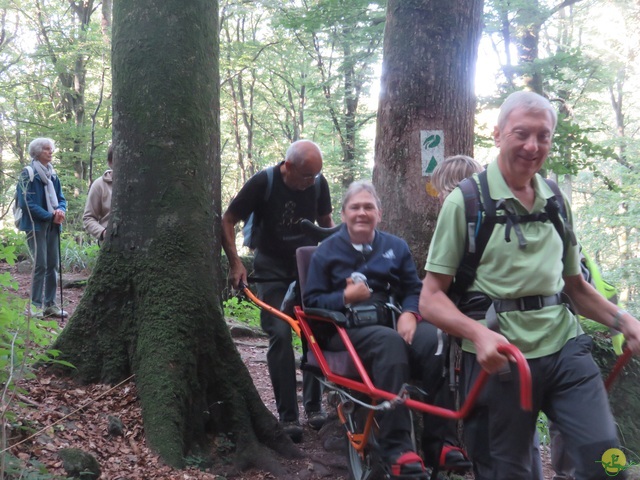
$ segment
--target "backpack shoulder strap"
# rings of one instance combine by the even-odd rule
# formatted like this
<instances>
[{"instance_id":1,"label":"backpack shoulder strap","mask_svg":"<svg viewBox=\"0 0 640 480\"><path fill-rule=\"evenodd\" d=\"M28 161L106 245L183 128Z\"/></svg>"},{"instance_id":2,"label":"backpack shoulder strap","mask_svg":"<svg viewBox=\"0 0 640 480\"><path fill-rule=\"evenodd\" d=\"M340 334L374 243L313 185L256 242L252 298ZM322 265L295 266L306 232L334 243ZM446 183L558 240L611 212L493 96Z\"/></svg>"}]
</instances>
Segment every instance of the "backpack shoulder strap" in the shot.
<instances>
[{"instance_id":1,"label":"backpack shoulder strap","mask_svg":"<svg viewBox=\"0 0 640 480\"><path fill-rule=\"evenodd\" d=\"M467 224L464 254L456 273L450 292L455 297L460 298L467 290L474 281L478 265L493 227L494 223L486 221L486 206L482 199L483 196L488 196L488 186L483 188L482 196L475 177L470 177L461 181L458 185L463 196ZM486 170L477 175L481 184L486 182Z\"/></svg>"},{"instance_id":2,"label":"backpack shoulder strap","mask_svg":"<svg viewBox=\"0 0 640 480\"><path fill-rule=\"evenodd\" d=\"M28 177L28 182L33 182L35 174L34 168L29 165L28 165L24 167L18 179L18 186L20 186L23 190L27 186L23 177L23 174L26 170ZM16 190L16 197L17 195L17 188Z\"/></svg>"},{"instance_id":3,"label":"backpack shoulder strap","mask_svg":"<svg viewBox=\"0 0 640 480\"><path fill-rule=\"evenodd\" d=\"M491 199L486 169L478 174L478 182L472 177L465 179L458 185L462 192L464 200L467 223L466 248L455 277L451 292L456 296L462 296L468 289L475 279L478 266L496 223L500 220L496 214L496 203Z\"/></svg>"},{"instance_id":4,"label":"backpack shoulder strap","mask_svg":"<svg viewBox=\"0 0 640 480\"><path fill-rule=\"evenodd\" d=\"M568 221L568 217L562 193L557 183L550 179L545 178L544 180L554 193L554 196L548 199L544 209L553 225L563 241L563 262L566 255L566 247L565 243L568 238L572 245L577 245L577 241L572 228Z\"/></svg>"},{"instance_id":5,"label":"backpack shoulder strap","mask_svg":"<svg viewBox=\"0 0 640 480\"><path fill-rule=\"evenodd\" d=\"M21 208L22 210L21 200L18 196L26 197L26 188L27 186L23 179L22 173L18 179L18 183L15 190L13 202L14 202L14 216L21 215ZM26 171L28 175L29 182L33 182L35 174L34 168L28 165L23 168L23 172ZM19 216L16 219L16 227L19 223ZM19 190L22 191L22 195L19 195Z\"/></svg>"},{"instance_id":6,"label":"backpack shoulder strap","mask_svg":"<svg viewBox=\"0 0 640 480\"><path fill-rule=\"evenodd\" d=\"M273 184L274 167L275 168L277 168L273 166L266 168L265 171L267 175L267 187L265 191L264 198L264 202L268 201L272 192Z\"/></svg>"},{"instance_id":7,"label":"backpack shoulder strap","mask_svg":"<svg viewBox=\"0 0 640 480\"><path fill-rule=\"evenodd\" d=\"M480 183L480 186L482 198L482 203L487 215L492 217L496 216L496 204L492 199L490 195L490 191L489 187L488 182L487 170L484 170L478 174L478 179Z\"/></svg>"},{"instance_id":8,"label":"backpack shoulder strap","mask_svg":"<svg viewBox=\"0 0 640 480\"><path fill-rule=\"evenodd\" d=\"M484 211L484 215L478 229L476 231L476 257L474 260L474 278L475 276L475 271L482 257L484 251L492 234L494 228L499 219L496 210L496 202L491 198L487 175L487 170L484 170L478 174L481 192L478 195L482 211Z\"/></svg>"},{"instance_id":9,"label":"backpack shoulder strap","mask_svg":"<svg viewBox=\"0 0 640 480\"><path fill-rule=\"evenodd\" d=\"M316 206L321 194L321 175L317 175L315 179L314 184L315 192L316 204Z\"/></svg>"},{"instance_id":10,"label":"backpack shoulder strap","mask_svg":"<svg viewBox=\"0 0 640 480\"><path fill-rule=\"evenodd\" d=\"M319 174L315 179L314 183L315 195L315 215L317 218L318 212L318 203L320 199L321 193L321 177Z\"/></svg>"},{"instance_id":11,"label":"backpack shoulder strap","mask_svg":"<svg viewBox=\"0 0 640 480\"><path fill-rule=\"evenodd\" d=\"M477 183L474 178L470 177L462 180L458 185L462 193L464 202L466 221L467 219L467 234L465 251L472 253L476 252L476 244L475 240L477 235L477 230L481 224L483 207L480 197L480 192Z\"/></svg>"},{"instance_id":12,"label":"backpack shoulder strap","mask_svg":"<svg viewBox=\"0 0 640 480\"><path fill-rule=\"evenodd\" d=\"M544 180L550 188L554 194L554 198L557 203L558 209L563 219L567 220L567 214L564 202L564 198L558 184L554 181L545 177Z\"/></svg>"}]
</instances>

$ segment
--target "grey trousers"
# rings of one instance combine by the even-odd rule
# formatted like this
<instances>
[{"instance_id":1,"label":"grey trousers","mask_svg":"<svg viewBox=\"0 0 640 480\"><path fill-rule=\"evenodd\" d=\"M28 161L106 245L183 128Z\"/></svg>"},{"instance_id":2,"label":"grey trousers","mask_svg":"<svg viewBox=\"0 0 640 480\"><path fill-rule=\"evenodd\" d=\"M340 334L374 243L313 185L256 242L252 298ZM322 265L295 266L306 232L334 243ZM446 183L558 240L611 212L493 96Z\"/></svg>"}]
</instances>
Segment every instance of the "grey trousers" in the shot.
<instances>
[{"instance_id":1,"label":"grey trousers","mask_svg":"<svg viewBox=\"0 0 640 480\"><path fill-rule=\"evenodd\" d=\"M297 399L296 366L294 351L292 345L292 330L287 323L263 310L261 314L261 327L269 335L269 346L267 354L267 362L280 421L297 421L299 417L299 411ZM296 272L295 258L283 259L268 256L256 251L254 262L254 270L257 278L272 279L281 278L285 281L261 282L257 283L257 292L259 299L279 310L290 283L287 278L294 277ZM322 390L321 384L313 374L303 371L303 406L306 413L321 411Z\"/></svg>"},{"instance_id":2,"label":"grey trousers","mask_svg":"<svg viewBox=\"0 0 640 480\"><path fill-rule=\"evenodd\" d=\"M517 371L513 366L509 376L492 375L488 381L475 410L465 422L465 438L469 453L474 464L475 480L530 480L532 476L532 443L537 413L542 409L563 435L567 451L576 469L576 478L583 480L604 480L609 478L600 462L604 452L611 448L620 448L616 428L600 372L591 355L592 339L585 334L571 340L557 353L529 361L533 384L533 412L526 412L520 409ZM480 369L473 354L463 353L464 394L468 392ZM625 472L620 472L618 478L626 478Z\"/></svg>"},{"instance_id":3,"label":"grey trousers","mask_svg":"<svg viewBox=\"0 0 640 480\"><path fill-rule=\"evenodd\" d=\"M27 231L27 242L35 264L32 278L31 293L31 300L32 304L41 307L47 307L56 304L55 299L57 286L59 257L59 233L60 227L50 222L40 224L41 229L37 231Z\"/></svg>"}]
</instances>

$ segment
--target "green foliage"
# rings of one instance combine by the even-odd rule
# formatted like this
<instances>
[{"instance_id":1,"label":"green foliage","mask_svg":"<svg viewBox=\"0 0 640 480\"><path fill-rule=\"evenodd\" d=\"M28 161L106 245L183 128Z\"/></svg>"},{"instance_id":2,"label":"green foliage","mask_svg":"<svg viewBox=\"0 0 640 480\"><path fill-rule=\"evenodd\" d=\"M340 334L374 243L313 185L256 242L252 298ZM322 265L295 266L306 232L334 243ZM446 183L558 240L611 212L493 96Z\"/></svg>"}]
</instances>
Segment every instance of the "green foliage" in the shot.
<instances>
[{"instance_id":1,"label":"green foliage","mask_svg":"<svg viewBox=\"0 0 640 480\"><path fill-rule=\"evenodd\" d=\"M614 148L602 145L599 141L601 131L591 127L585 127L573 122L559 120L554 137L553 150L546 163L547 168L557 174L562 175L568 174L575 175L586 169L593 171L596 176L606 178L606 174L599 169L601 162L606 159L616 159Z\"/></svg>"},{"instance_id":2,"label":"green foliage","mask_svg":"<svg viewBox=\"0 0 640 480\"><path fill-rule=\"evenodd\" d=\"M25 308L29 301L20 298L17 293L18 285L9 272L0 273L0 386L2 386L0 404L8 406L0 412L0 423L17 421L10 407L17 387L15 382L21 378L32 376L31 367L38 363L56 363L72 367L68 362L57 360L59 351L48 348L58 335L60 328L57 322L31 318L25 316ZM34 460L25 463L5 452L2 462L4 469L0 476L9 479L20 478L38 480L58 478L49 475L43 465ZM11 264L15 263L17 247L7 242L20 239L23 234L5 237L5 244L0 245L0 260ZM0 446L6 445L6 438L0 436Z\"/></svg>"},{"instance_id":3,"label":"green foliage","mask_svg":"<svg viewBox=\"0 0 640 480\"><path fill-rule=\"evenodd\" d=\"M84 205L84 195L88 188L88 167L96 158L105 163L107 144L111 137L110 54L111 50L107 30L102 32L100 10L87 3L71 9L59 3L48 2L45 9L35 3L3 2L2 30L7 32L0 46L0 56L3 66L0 72L0 138L3 173L15 175L30 159L26 148L33 138L45 136L56 140L54 166L61 179L64 193L68 201L67 230L81 231L81 211ZM7 176L0 183L0 198L6 199L14 191L15 181Z\"/></svg>"},{"instance_id":4,"label":"green foliage","mask_svg":"<svg viewBox=\"0 0 640 480\"><path fill-rule=\"evenodd\" d=\"M185 466L189 467L193 467L198 469L202 471L206 471L211 468L214 464L213 459L209 458L193 455L184 458Z\"/></svg>"},{"instance_id":5,"label":"green foliage","mask_svg":"<svg viewBox=\"0 0 640 480\"><path fill-rule=\"evenodd\" d=\"M254 327L260 327L260 309L250 301L246 300L242 300L237 297L233 297L223 302L225 317L230 317Z\"/></svg>"},{"instance_id":6,"label":"green foliage","mask_svg":"<svg viewBox=\"0 0 640 480\"><path fill-rule=\"evenodd\" d=\"M61 255L63 272L83 272L92 271L97 261L100 249L98 243L85 243L79 244L73 236L63 234L61 241Z\"/></svg>"},{"instance_id":7,"label":"green foliage","mask_svg":"<svg viewBox=\"0 0 640 480\"><path fill-rule=\"evenodd\" d=\"M0 237L2 240L2 244L5 248L6 261L11 264L18 260L25 260L30 258L30 254L25 233L17 230L12 226L5 225L3 229L0 232Z\"/></svg>"},{"instance_id":8,"label":"green foliage","mask_svg":"<svg viewBox=\"0 0 640 480\"><path fill-rule=\"evenodd\" d=\"M267 1L221 4L221 100L223 204L227 203L249 176L268 165L273 165L282 160L289 144L300 138L312 139L320 145L324 156L323 174L329 179L334 199L340 199L346 178L370 178L370 166L365 164L372 147L364 138L365 127L374 121L375 114L365 100L375 79L373 68L380 59L384 22L384 2L317 0L305 3Z\"/></svg>"},{"instance_id":9,"label":"green foliage","mask_svg":"<svg viewBox=\"0 0 640 480\"><path fill-rule=\"evenodd\" d=\"M61 239L60 250L62 263L63 273L70 272L88 272L92 271L96 263L100 250L98 243L91 243L84 241L87 235L76 236L63 230ZM17 231L12 227L5 227L0 233L0 238L2 238L2 243L6 248L4 253L8 262L12 263L17 260L30 260L31 256L26 239L25 232ZM13 260L8 257L10 254Z\"/></svg>"},{"instance_id":10,"label":"green foliage","mask_svg":"<svg viewBox=\"0 0 640 480\"><path fill-rule=\"evenodd\" d=\"M10 409L16 390L16 380L32 376L31 367L38 363L56 363L72 367L68 362L57 360L59 351L48 348L61 330L57 322L31 318L25 315L25 308L29 301L20 298L17 293L18 285L9 272L0 273L0 387L0 404L4 407L0 414L0 423L15 421L15 416ZM34 463L26 466L10 455L5 455L5 473L11 478L25 478L40 479L51 478L44 469ZM15 247L11 245L0 245L0 260L11 263L15 261ZM6 445L6 438L0 437L0 445ZM0 432L4 434L4 428Z\"/></svg>"},{"instance_id":11,"label":"green foliage","mask_svg":"<svg viewBox=\"0 0 640 480\"><path fill-rule=\"evenodd\" d=\"M0 327L0 385L4 385L6 390L13 388L13 381L29 374L29 367L39 362L56 362L70 366L66 362L56 361L59 352L48 348L56 337L60 330L57 322L31 318L26 318L25 311L28 301L20 298L15 292L18 286L7 271L0 276ZM2 249L0 249L0 256L4 255Z\"/></svg>"},{"instance_id":12,"label":"green foliage","mask_svg":"<svg viewBox=\"0 0 640 480\"><path fill-rule=\"evenodd\" d=\"M35 459L31 459L27 462L22 461L9 452L0 453L0 465L4 465L4 471L0 471L0 478L8 480L62 480L64 477L53 475L47 472L46 467Z\"/></svg>"},{"instance_id":13,"label":"green foliage","mask_svg":"<svg viewBox=\"0 0 640 480\"><path fill-rule=\"evenodd\" d=\"M573 207L574 228L582 245L601 267L604 278L619 289L621 306L637 313L640 306L638 286L640 282L640 232L637 227L640 216L640 136L640 117L635 107L640 81L636 55L640 42L636 23L640 10L636 2L612 1L579 2L579 8L553 9L553 2L542 0L538 2L489 0L485 4L485 35L490 41L501 67L497 76L500 93L496 95L495 102L485 100L481 107L497 107L506 93L526 87L539 88L557 108L560 119L554 140L554 149L545 167L566 179L565 186ZM539 83L530 81L534 75L538 76Z\"/></svg>"},{"instance_id":14,"label":"green foliage","mask_svg":"<svg viewBox=\"0 0 640 480\"><path fill-rule=\"evenodd\" d=\"M237 297L232 297L223 302L225 317L233 318L254 328L260 328L260 308L248 300L243 300L236 296ZM295 333L292 337L292 343L295 350L301 353L302 349L302 343L300 338Z\"/></svg>"},{"instance_id":15,"label":"green foliage","mask_svg":"<svg viewBox=\"0 0 640 480\"><path fill-rule=\"evenodd\" d=\"M546 415L542 412L540 412L537 419L536 426L539 436L540 445L549 445L550 441L549 426L549 421Z\"/></svg>"}]
</instances>

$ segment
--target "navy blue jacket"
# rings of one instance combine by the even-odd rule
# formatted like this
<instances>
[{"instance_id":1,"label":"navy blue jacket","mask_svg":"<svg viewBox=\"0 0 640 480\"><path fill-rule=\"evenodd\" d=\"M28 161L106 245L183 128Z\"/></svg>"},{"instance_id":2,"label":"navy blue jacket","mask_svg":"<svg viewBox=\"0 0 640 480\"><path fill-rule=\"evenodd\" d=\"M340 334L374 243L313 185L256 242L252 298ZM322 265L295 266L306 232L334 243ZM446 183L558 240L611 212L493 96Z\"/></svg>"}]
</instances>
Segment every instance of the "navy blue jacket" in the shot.
<instances>
[{"instance_id":1,"label":"navy blue jacket","mask_svg":"<svg viewBox=\"0 0 640 480\"><path fill-rule=\"evenodd\" d=\"M361 272L366 276L370 287L375 291L383 291L387 285L391 287L396 299L400 303L402 311L418 312L418 303L422 285L408 246L405 241L393 235L376 230L371 253L365 254L355 249L350 240L346 226L343 224L340 230L322 242L312 257L305 286L304 299L304 306L341 311L345 311L343 296L347 278L354 272Z\"/></svg>"},{"instance_id":2,"label":"navy blue jacket","mask_svg":"<svg viewBox=\"0 0 640 480\"><path fill-rule=\"evenodd\" d=\"M34 179L30 183L28 172L23 168L17 187L17 192L19 204L23 210L23 214L20 221L19 230L23 231L40 230L42 224L51 222L53 219L53 214L48 212L45 194L45 187L41 180L36 170L34 173ZM60 181L56 174L51 177L59 204L58 209L66 212L66 200L62 192ZM26 209L30 211L34 221L33 225L29 214ZM26 204L25 201L25 190L26 192Z\"/></svg>"}]
</instances>

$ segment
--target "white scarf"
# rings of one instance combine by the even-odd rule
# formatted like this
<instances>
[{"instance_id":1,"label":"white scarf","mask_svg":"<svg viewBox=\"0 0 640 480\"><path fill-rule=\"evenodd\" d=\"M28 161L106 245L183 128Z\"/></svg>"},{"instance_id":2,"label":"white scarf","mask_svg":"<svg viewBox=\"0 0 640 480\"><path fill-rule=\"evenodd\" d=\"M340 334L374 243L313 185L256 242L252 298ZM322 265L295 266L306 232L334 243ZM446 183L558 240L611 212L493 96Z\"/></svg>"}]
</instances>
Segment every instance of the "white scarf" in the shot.
<instances>
[{"instance_id":1,"label":"white scarf","mask_svg":"<svg viewBox=\"0 0 640 480\"><path fill-rule=\"evenodd\" d=\"M58 200L53 183L54 182L50 179L57 174L50 163L45 166L36 159L32 159L32 166L38 174L41 181L45 187L45 196L47 203L47 209L49 213L53 213L58 206Z\"/></svg>"}]
</instances>

